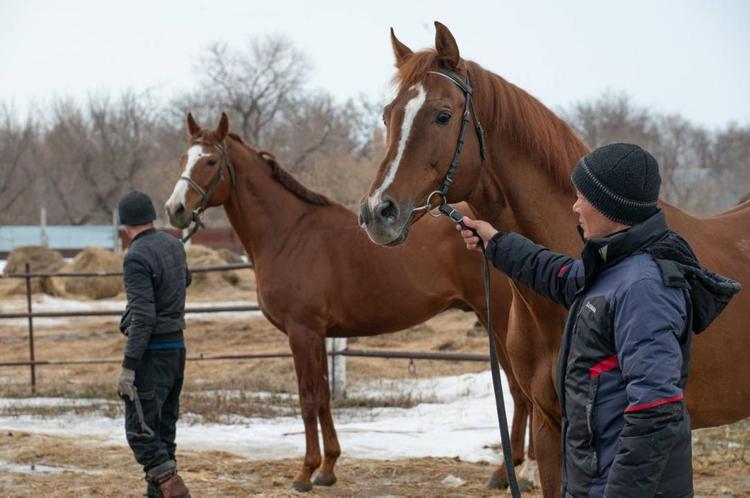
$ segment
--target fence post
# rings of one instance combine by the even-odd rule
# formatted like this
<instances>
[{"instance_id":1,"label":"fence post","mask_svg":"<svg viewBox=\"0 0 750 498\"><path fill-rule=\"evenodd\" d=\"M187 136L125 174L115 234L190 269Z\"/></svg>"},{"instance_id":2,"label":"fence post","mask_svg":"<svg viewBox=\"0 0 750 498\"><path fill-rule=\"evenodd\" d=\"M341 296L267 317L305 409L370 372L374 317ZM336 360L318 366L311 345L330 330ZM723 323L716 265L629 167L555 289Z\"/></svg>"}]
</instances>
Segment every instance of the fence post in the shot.
<instances>
[{"instance_id":1,"label":"fence post","mask_svg":"<svg viewBox=\"0 0 750 498\"><path fill-rule=\"evenodd\" d=\"M118 209L114 209L112 214L113 244L113 252L118 253L122 253L122 243L120 239L120 232L119 228L120 224L119 215Z\"/></svg>"},{"instance_id":2,"label":"fence post","mask_svg":"<svg viewBox=\"0 0 750 498\"><path fill-rule=\"evenodd\" d=\"M330 354L343 351L347 349L347 338L326 338L326 348L329 354L328 368L328 376L332 399L341 399L346 397L346 357L342 355L334 355Z\"/></svg>"},{"instance_id":3,"label":"fence post","mask_svg":"<svg viewBox=\"0 0 750 498\"><path fill-rule=\"evenodd\" d=\"M45 247L49 247L49 240L47 232L47 214L46 207L40 207L40 229L41 245Z\"/></svg>"},{"instance_id":4,"label":"fence post","mask_svg":"<svg viewBox=\"0 0 750 498\"><path fill-rule=\"evenodd\" d=\"M25 273L27 301L28 322L29 336L30 360L32 363L30 364L31 382L31 388L32 394L35 394L36 382L35 367L34 363L35 359L33 325L32 310L32 295L30 271L30 266L28 262L25 265Z\"/></svg>"}]
</instances>

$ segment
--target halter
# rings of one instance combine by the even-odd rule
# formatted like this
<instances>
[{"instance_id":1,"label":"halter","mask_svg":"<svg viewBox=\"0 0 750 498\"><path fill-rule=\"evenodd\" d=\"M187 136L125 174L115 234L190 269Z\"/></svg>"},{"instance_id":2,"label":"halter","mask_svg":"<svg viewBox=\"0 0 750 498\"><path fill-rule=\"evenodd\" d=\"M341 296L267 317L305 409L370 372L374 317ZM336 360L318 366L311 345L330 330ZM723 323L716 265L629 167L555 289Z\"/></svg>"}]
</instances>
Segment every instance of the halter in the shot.
<instances>
[{"instance_id":1,"label":"halter","mask_svg":"<svg viewBox=\"0 0 750 498\"><path fill-rule=\"evenodd\" d=\"M481 161L484 161L486 154L484 135L484 131L473 108L472 101L472 88L468 71L466 82L456 73L446 69L438 68L437 71L428 71L428 74L434 74L446 78L456 85L463 92L465 99L461 128L460 129L454 155L449 168L439 189L434 191L429 194L424 205L413 209L412 212L425 210L432 215L432 208L431 201L433 197L440 196L440 205L438 206L441 211L449 207L446 200L448 189L453 182L463 148L467 126L472 119L475 131L479 140ZM438 214L432 216L440 216L439 212Z\"/></svg>"},{"instance_id":2,"label":"halter","mask_svg":"<svg viewBox=\"0 0 750 498\"><path fill-rule=\"evenodd\" d=\"M218 170L214 175L205 190L190 177L183 175L178 178L178 181L182 180L187 182L189 186L201 196L201 200L197 207L193 209L192 216L193 226L187 235L181 239L183 243L187 242L198 230L204 226L199 216L204 212L215 190L224 179L224 165L228 171L232 186L236 186L236 179L233 165L229 160L226 147L224 143L218 143L213 145L221 152L221 158Z\"/></svg>"}]
</instances>

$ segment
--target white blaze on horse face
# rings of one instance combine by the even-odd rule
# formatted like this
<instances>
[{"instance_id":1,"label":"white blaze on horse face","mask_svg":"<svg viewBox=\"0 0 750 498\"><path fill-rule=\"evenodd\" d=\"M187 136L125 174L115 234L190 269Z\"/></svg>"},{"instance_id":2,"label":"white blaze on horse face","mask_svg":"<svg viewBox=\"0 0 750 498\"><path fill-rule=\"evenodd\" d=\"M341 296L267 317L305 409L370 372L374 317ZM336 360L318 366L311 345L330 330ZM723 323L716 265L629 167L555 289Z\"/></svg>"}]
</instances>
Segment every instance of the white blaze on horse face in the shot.
<instances>
[{"instance_id":1,"label":"white blaze on horse face","mask_svg":"<svg viewBox=\"0 0 750 498\"><path fill-rule=\"evenodd\" d=\"M186 195L189 188L188 182L178 180L172 193L166 204L167 208L171 211L175 209L180 203L185 207L186 199ZM199 144L190 147L187 152L187 159L185 169L181 176L191 178L193 167L197 164L200 159L209 154L203 153L203 146Z\"/></svg>"},{"instance_id":2,"label":"white blaze on horse face","mask_svg":"<svg viewBox=\"0 0 750 498\"><path fill-rule=\"evenodd\" d=\"M387 174L379 188L369 197L368 202L371 211L374 211L377 206L381 203L381 197L383 193L393 182L397 173L414 120L419 111L422 107L426 99L426 92L420 83L411 87L409 91L416 90L417 94L409 100L405 106L403 120L397 153L390 165Z\"/></svg>"}]
</instances>

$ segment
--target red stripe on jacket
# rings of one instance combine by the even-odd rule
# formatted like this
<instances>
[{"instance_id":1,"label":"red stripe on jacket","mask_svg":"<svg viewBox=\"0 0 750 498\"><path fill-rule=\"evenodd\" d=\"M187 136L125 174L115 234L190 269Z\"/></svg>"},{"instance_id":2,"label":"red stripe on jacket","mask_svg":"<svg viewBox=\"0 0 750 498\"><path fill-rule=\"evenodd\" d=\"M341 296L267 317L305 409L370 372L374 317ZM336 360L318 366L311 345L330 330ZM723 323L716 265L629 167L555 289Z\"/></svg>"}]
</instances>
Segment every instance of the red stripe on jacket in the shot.
<instances>
[{"instance_id":1,"label":"red stripe on jacket","mask_svg":"<svg viewBox=\"0 0 750 498\"><path fill-rule=\"evenodd\" d=\"M616 355L614 355L599 362L589 369L591 378L594 378L603 373L611 370L615 368L619 365L618 359Z\"/></svg>"},{"instance_id":2,"label":"red stripe on jacket","mask_svg":"<svg viewBox=\"0 0 750 498\"><path fill-rule=\"evenodd\" d=\"M561 267L558 272L557 275L558 278L563 278L566 272L571 266L571 264L566 264Z\"/></svg>"},{"instance_id":3,"label":"red stripe on jacket","mask_svg":"<svg viewBox=\"0 0 750 498\"><path fill-rule=\"evenodd\" d=\"M661 399L628 407L625 409L625 413L639 411L655 407L674 402L681 401L683 398L683 393L675 396Z\"/></svg>"}]
</instances>

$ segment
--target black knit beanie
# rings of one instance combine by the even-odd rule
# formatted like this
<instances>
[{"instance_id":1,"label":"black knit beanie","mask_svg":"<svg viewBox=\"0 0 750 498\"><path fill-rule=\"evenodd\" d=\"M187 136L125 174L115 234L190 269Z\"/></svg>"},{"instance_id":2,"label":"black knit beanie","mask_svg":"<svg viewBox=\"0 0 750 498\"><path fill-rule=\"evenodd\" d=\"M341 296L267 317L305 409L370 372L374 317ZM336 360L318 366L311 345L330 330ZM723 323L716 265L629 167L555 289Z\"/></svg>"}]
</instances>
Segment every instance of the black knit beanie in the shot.
<instances>
[{"instance_id":1,"label":"black knit beanie","mask_svg":"<svg viewBox=\"0 0 750 498\"><path fill-rule=\"evenodd\" d=\"M572 181L579 192L601 213L613 221L628 225L634 225L644 221L656 212L661 180L657 161L651 154L637 145L620 143L600 147L583 158L575 167L571 176Z\"/></svg>"},{"instance_id":2,"label":"black knit beanie","mask_svg":"<svg viewBox=\"0 0 750 498\"><path fill-rule=\"evenodd\" d=\"M121 199L118 205L118 211L121 224L125 225L134 226L143 225L152 221L156 218L155 211L152 201L148 195L142 192L136 191L131 191L124 195Z\"/></svg>"}]
</instances>

